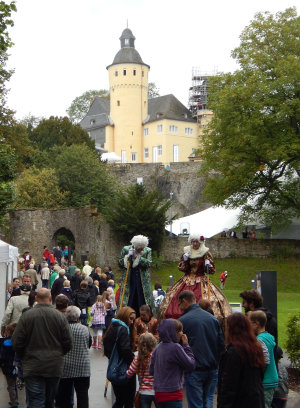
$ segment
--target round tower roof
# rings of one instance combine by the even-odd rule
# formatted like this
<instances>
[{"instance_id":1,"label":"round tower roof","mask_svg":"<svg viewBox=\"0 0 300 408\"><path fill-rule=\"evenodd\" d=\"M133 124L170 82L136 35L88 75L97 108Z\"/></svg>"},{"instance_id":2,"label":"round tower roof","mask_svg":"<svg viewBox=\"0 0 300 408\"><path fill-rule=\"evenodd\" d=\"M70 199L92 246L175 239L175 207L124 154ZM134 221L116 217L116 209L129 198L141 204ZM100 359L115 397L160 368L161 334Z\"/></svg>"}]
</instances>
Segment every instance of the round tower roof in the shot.
<instances>
[{"instance_id":1,"label":"round tower roof","mask_svg":"<svg viewBox=\"0 0 300 408\"><path fill-rule=\"evenodd\" d=\"M150 69L149 65L145 64L142 60L141 56L140 55L136 49L134 44L135 38L132 32L129 28L127 28L123 30L123 31L120 38L119 37L121 44L121 48L115 56L115 57L112 64L107 67L108 68L112 65L125 63L140 64L148 66Z\"/></svg>"}]
</instances>

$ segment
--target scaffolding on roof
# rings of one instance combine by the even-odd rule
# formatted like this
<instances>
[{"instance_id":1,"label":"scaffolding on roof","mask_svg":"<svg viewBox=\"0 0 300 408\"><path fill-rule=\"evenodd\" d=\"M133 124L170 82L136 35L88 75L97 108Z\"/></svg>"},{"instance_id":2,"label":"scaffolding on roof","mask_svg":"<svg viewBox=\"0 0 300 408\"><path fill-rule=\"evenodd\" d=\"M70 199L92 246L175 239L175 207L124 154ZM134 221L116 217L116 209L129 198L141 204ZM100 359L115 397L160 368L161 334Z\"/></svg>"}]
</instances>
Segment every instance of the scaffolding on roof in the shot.
<instances>
[{"instance_id":1,"label":"scaffolding on roof","mask_svg":"<svg viewBox=\"0 0 300 408\"><path fill-rule=\"evenodd\" d=\"M216 75L216 71L209 73L200 70L199 67L192 67L192 85L189 89L189 109L195 118L197 116L199 110L207 109L207 100L209 89L209 78Z\"/></svg>"}]
</instances>

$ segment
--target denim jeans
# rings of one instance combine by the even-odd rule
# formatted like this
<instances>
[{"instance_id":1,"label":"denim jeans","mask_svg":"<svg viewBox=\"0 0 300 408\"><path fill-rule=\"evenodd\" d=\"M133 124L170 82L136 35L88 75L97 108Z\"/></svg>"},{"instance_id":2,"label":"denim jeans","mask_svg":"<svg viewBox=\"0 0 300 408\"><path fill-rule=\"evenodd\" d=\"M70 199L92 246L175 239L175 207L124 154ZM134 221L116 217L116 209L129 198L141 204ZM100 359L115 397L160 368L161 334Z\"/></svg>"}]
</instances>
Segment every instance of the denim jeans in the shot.
<instances>
[{"instance_id":1,"label":"denim jeans","mask_svg":"<svg viewBox=\"0 0 300 408\"><path fill-rule=\"evenodd\" d=\"M81 324L87 326L88 314L81 314L80 317Z\"/></svg>"},{"instance_id":2,"label":"denim jeans","mask_svg":"<svg viewBox=\"0 0 300 408\"><path fill-rule=\"evenodd\" d=\"M157 402L157 407L160 408L183 408L183 401L181 400L177 400L179 401L173 401Z\"/></svg>"},{"instance_id":3,"label":"denim jeans","mask_svg":"<svg viewBox=\"0 0 300 408\"><path fill-rule=\"evenodd\" d=\"M48 290L48 279L42 279L42 286L43 288L47 288Z\"/></svg>"},{"instance_id":4,"label":"denim jeans","mask_svg":"<svg viewBox=\"0 0 300 408\"><path fill-rule=\"evenodd\" d=\"M213 376L212 381L209 388L207 396L206 404L207 408L213 408L214 404L214 397L217 384L218 380L218 370L215 370L215 374Z\"/></svg>"},{"instance_id":5,"label":"denim jeans","mask_svg":"<svg viewBox=\"0 0 300 408\"><path fill-rule=\"evenodd\" d=\"M151 408L151 405L153 401L155 405L155 407L157 407L157 403L155 401L155 396L153 395L140 394L140 400L141 408Z\"/></svg>"},{"instance_id":6,"label":"denim jeans","mask_svg":"<svg viewBox=\"0 0 300 408\"><path fill-rule=\"evenodd\" d=\"M54 401L57 388L59 381L59 377L47 377L33 376L25 377L25 384L28 395L29 403L30 408L54 408Z\"/></svg>"},{"instance_id":7,"label":"denim jeans","mask_svg":"<svg viewBox=\"0 0 300 408\"><path fill-rule=\"evenodd\" d=\"M217 370L201 371L195 371L186 374L186 392L188 403L188 408L210 408L214 405L211 405L211 398L209 398L211 387L213 386L212 383L216 383L217 374Z\"/></svg>"}]
</instances>

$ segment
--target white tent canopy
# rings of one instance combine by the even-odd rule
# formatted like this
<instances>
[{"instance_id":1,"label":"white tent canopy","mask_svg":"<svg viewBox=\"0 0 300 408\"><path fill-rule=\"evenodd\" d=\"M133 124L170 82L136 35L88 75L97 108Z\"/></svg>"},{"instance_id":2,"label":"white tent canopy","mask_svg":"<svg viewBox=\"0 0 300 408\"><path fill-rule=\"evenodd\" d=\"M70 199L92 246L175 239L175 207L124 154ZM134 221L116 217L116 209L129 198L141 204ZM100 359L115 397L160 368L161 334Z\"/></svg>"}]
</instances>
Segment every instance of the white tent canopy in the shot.
<instances>
[{"instance_id":1,"label":"white tent canopy","mask_svg":"<svg viewBox=\"0 0 300 408\"><path fill-rule=\"evenodd\" d=\"M0 320L1 322L6 307L7 299L7 283L12 281L13 278L17 276L18 272L18 259L19 253L17 248L1 240L0 241Z\"/></svg>"},{"instance_id":2,"label":"white tent canopy","mask_svg":"<svg viewBox=\"0 0 300 408\"><path fill-rule=\"evenodd\" d=\"M110 152L106 153L103 153L101 156L101 161L115 162L119 162L121 161L121 157L120 157L114 152Z\"/></svg>"},{"instance_id":3,"label":"white tent canopy","mask_svg":"<svg viewBox=\"0 0 300 408\"><path fill-rule=\"evenodd\" d=\"M197 233L204 236L205 238L209 238L215 235L224 230L232 229L237 223L240 210L238 209L227 209L223 207L211 207L207 209L192 215L180 218L173 221L172 225L167 225L166 229L176 235L185 234L192 234Z\"/></svg>"}]
</instances>

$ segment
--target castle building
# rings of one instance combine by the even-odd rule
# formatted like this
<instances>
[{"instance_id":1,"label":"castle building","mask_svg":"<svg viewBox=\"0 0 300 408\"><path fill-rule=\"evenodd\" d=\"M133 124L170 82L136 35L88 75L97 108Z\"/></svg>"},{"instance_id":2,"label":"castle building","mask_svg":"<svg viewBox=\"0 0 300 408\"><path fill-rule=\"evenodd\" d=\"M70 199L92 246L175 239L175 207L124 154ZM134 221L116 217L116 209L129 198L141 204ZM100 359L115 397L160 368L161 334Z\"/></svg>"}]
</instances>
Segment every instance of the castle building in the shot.
<instances>
[{"instance_id":1,"label":"castle building","mask_svg":"<svg viewBox=\"0 0 300 408\"><path fill-rule=\"evenodd\" d=\"M148 100L148 77L150 66L143 61L134 44L135 38L130 29L126 27L120 38L121 46L112 63L108 67L110 100L99 97L94 99L87 114L79 124L89 133L91 139L95 140L96 148L101 152L113 152L120 157L122 163L146 163L157 162L166 163L183 161L188 161L190 156L199 146L199 142L197 121L186 107L173 94L153 98Z\"/></svg>"}]
</instances>

